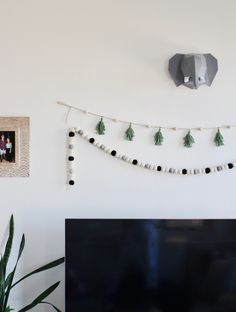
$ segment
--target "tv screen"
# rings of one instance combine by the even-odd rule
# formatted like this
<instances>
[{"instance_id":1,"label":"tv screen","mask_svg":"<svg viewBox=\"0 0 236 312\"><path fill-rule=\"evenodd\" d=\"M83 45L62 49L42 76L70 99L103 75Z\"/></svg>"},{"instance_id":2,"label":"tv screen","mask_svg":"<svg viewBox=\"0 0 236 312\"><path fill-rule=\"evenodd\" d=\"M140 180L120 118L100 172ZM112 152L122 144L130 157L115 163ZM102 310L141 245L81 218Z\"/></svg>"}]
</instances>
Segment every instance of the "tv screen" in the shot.
<instances>
[{"instance_id":1,"label":"tv screen","mask_svg":"<svg viewBox=\"0 0 236 312\"><path fill-rule=\"evenodd\" d=\"M173 312L177 311L186 312L236 312L236 220L191 220L117 219L67 219L66 224L66 312Z\"/></svg>"}]
</instances>

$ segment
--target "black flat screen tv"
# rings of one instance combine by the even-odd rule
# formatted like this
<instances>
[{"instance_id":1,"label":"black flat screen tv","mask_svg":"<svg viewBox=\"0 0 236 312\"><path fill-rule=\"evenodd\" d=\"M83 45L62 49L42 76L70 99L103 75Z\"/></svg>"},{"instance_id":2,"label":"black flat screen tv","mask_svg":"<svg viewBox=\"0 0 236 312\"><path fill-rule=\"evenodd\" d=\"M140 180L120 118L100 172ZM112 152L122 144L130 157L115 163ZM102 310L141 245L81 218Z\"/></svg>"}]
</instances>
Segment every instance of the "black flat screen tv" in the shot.
<instances>
[{"instance_id":1,"label":"black flat screen tv","mask_svg":"<svg viewBox=\"0 0 236 312\"><path fill-rule=\"evenodd\" d=\"M66 312L210 312L236 312L236 220L166 220L144 219L66 219Z\"/></svg>"}]
</instances>

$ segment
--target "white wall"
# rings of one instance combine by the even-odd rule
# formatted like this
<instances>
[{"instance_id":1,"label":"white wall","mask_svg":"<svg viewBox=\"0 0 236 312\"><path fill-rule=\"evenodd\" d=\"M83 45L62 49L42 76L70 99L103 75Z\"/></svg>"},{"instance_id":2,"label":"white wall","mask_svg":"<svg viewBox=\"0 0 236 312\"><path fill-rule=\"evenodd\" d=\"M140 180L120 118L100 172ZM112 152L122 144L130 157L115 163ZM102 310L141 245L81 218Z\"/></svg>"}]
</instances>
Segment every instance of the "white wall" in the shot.
<instances>
[{"instance_id":1,"label":"white wall","mask_svg":"<svg viewBox=\"0 0 236 312\"><path fill-rule=\"evenodd\" d=\"M176 1L166 0L39 0L2 1L0 6L0 111L2 116L31 116L30 159L31 173L29 178L0 178L1 200L0 235L6 234L6 226L11 213L15 215L18 242L20 233L24 231L27 239L27 245L20 269L22 273L64 254L64 221L65 217L82 218L229 218L236 218L235 180L236 170L205 176L190 176L186 177L162 174L134 167L107 156L78 137L78 182L72 191L68 191L65 185L65 141L67 126L64 122L65 108L55 105L57 99L103 114L150 123L183 126L208 126L236 122L235 92L236 54L235 36L236 26L235 14L236 4L235 0L201 0L197 1L181 0ZM235 160L236 154L235 144L236 130L224 130L226 146L218 149L211 142L215 133L193 133L197 142L191 150L181 147L183 133L164 132L166 142L161 148L152 144L153 131L149 129L136 129L136 140L131 143L122 139L125 126L107 122L107 135L99 139L107 145L111 145L123 152L141 159L175 167L184 167L212 165ZM196 91L182 87L176 88L167 72L168 59L177 52L181 53L196 52L203 53L210 52L219 59L219 71L211 88L203 87ZM12 302L20 306L22 302L29 302L32 297L58 279L64 280L63 272L64 268L60 267L52 272L33 278L15 291ZM93 134L97 119L76 113L70 115L69 125L81 127ZM64 310L64 283L50 299ZM41 307L33 311L48 311L47 307Z\"/></svg>"}]
</instances>

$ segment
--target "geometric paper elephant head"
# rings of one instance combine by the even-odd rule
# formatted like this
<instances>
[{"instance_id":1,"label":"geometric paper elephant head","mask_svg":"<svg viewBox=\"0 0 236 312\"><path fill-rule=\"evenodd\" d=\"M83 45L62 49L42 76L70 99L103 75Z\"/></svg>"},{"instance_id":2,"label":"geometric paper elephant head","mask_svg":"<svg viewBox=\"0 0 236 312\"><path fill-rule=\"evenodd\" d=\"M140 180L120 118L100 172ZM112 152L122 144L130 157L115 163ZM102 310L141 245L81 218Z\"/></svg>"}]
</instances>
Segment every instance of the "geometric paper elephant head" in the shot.
<instances>
[{"instance_id":1,"label":"geometric paper elephant head","mask_svg":"<svg viewBox=\"0 0 236 312\"><path fill-rule=\"evenodd\" d=\"M196 89L200 86L205 84L210 86L218 70L218 64L216 58L210 54L175 54L169 61L169 70L170 74L176 85L176 86L183 85L192 89Z\"/></svg>"}]
</instances>

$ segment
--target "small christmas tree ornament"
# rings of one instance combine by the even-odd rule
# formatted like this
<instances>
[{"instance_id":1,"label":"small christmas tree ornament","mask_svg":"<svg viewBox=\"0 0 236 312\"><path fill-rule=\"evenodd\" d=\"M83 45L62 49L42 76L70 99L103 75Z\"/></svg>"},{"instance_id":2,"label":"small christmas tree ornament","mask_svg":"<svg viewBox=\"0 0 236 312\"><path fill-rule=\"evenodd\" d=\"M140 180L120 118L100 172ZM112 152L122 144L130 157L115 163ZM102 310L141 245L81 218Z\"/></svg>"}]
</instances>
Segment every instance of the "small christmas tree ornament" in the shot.
<instances>
[{"instance_id":1,"label":"small christmas tree ornament","mask_svg":"<svg viewBox=\"0 0 236 312\"><path fill-rule=\"evenodd\" d=\"M155 145L160 145L158 146L162 145L162 144L164 140L164 138L160 128L159 129L156 133L154 137L154 141Z\"/></svg>"},{"instance_id":2,"label":"small christmas tree ornament","mask_svg":"<svg viewBox=\"0 0 236 312\"><path fill-rule=\"evenodd\" d=\"M105 133L105 125L103 121L103 120L102 116L101 119L96 126L96 128L97 134L102 135L106 134Z\"/></svg>"},{"instance_id":3,"label":"small christmas tree ornament","mask_svg":"<svg viewBox=\"0 0 236 312\"><path fill-rule=\"evenodd\" d=\"M223 146L224 144L224 139L222 134L221 133L219 127L215 136L214 141L216 146Z\"/></svg>"},{"instance_id":4,"label":"small christmas tree ornament","mask_svg":"<svg viewBox=\"0 0 236 312\"><path fill-rule=\"evenodd\" d=\"M132 127L132 126L131 122L125 133L125 138L129 141L133 141L133 139L135 135L134 131Z\"/></svg>"},{"instance_id":5,"label":"small christmas tree ornament","mask_svg":"<svg viewBox=\"0 0 236 312\"><path fill-rule=\"evenodd\" d=\"M191 134L190 129L184 138L183 137L184 142L184 146L188 148L191 148L193 144L194 143L195 143L193 136Z\"/></svg>"}]
</instances>

